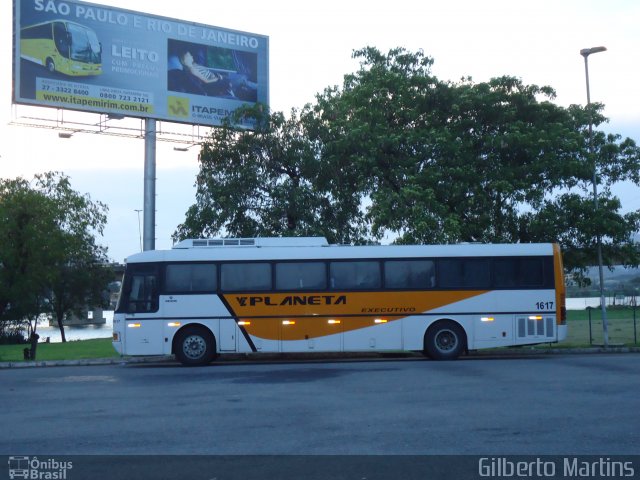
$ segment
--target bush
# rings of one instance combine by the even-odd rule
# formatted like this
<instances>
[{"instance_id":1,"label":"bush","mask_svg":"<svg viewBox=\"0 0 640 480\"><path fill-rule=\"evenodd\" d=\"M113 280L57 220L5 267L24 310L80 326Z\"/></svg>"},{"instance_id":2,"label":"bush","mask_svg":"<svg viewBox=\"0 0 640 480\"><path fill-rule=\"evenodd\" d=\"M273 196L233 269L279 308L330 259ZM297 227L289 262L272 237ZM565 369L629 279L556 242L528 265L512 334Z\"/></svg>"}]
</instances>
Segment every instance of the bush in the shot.
<instances>
[{"instance_id":1,"label":"bush","mask_svg":"<svg viewBox=\"0 0 640 480\"><path fill-rule=\"evenodd\" d=\"M0 337L0 345L9 345L26 344L27 340L23 333L19 332L4 332Z\"/></svg>"}]
</instances>

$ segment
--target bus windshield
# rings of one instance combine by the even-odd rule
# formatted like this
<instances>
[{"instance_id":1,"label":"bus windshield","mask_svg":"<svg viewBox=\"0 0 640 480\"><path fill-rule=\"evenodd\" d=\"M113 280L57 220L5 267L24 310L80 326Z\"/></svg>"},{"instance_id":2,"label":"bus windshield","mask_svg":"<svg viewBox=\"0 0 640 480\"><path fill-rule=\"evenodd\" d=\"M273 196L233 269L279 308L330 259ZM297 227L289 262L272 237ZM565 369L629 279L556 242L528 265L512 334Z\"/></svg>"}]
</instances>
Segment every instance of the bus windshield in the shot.
<instances>
[{"instance_id":1,"label":"bus windshield","mask_svg":"<svg viewBox=\"0 0 640 480\"><path fill-rule=\"evenodd\" d=\"M70 55L71 59L87 63L101 63L101 47L95 32L81 26L69 23L68 26L68 30L71 41Z\"/></svg>"}]
</instances>

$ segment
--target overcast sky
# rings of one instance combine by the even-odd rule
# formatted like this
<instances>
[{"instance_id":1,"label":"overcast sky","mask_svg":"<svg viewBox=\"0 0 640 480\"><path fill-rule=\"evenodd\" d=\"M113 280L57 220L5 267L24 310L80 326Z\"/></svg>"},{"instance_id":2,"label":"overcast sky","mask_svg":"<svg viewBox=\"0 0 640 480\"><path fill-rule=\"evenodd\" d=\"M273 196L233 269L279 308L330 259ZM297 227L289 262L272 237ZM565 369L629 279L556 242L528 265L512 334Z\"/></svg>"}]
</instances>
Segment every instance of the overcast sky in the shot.
<instances>
[{"instance_id":1,"label":"overcast sky","mask_svg":"<svg viewBox=\"0 0 640 480\"><path fill-rule=\"evenodd\" d=\"M442 80L471 76L476 82L506 74L521 77L526 84L551 85L556 91L558 105L586 104L584 62L578 51L583 48L604 45L609 50L589 57L591 100L606 104L605 114L611 121L604 129L640 141L640 64L637 53L640 42L640 3L636 0L519 0L367 1L326 0L322 2L245 0L239 3L197 0L106 0L101 4L269 36L270 101L272 109L286 111L314 101L314 94L328 86L341 84L343 75L358 69L351 57L352 50L371 45L384 51L396 47L423 51L436 60L432 72ZM30 116L50 119L74 117L71 112L11 105L12 70L7 68L0 71L1 106L0 127L0 177L31 177L34 173L57 169L71 177L73 188L109 205L109 221L102 243L109 247L109 256L118 261L140 249L137 211L143 204L144 141L140 139L128 139L104 135L78 134L69 139L60 139L56 131L9 125L10 121ZM171 248L170 236L195 198L194 180L198 170L196 147L184 152L173 151L174 144L159 142L157 148L156 249ZM3 1L0 10L0 49L11 56L11 2ZM626 211L640 208L638 188L626 185L616 189ZM170 130L173 124L163 123L162 128Z\"/></svg>"}]
</instances>

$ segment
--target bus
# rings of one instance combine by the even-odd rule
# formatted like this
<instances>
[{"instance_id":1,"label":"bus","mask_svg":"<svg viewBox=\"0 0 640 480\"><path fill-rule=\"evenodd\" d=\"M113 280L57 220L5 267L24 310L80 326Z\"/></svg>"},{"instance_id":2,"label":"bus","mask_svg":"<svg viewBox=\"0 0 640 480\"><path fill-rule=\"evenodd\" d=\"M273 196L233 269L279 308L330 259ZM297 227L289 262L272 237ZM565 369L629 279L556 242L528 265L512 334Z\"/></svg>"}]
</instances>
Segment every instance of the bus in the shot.
<instances>
[{"instance_id":1,"label":"bus","mask_svg":"<svg viewBox=\"0 0 640 480\"><path fill-rule=\"evenodd\" d=\"M74 22L63 20L54 20L22 28L20 36L20 54L23 59L45 66L50 73L58 72L71 76L79 76L100 75L102 71L102 47L95 32L90 28Z\"/></svg>"},{"instance_id":2,"label":"bus","mask_svg":"<svg viewBox=\"0 0 640 480\"><path fill-rule=\"evenodd\" d=\"M563 341L567 334L564 279L561 253L558 244L494 244L354 246L329 245L323 237L289 238L190 239L179 242L170 250L146 251L127 257L120 296L113 319L113 346L120 355L173 355L184 365L204 365L224 353L280 352L352 352L419 351L436 360L454 359L470 350Z\"/></svg>"}]
</instances>

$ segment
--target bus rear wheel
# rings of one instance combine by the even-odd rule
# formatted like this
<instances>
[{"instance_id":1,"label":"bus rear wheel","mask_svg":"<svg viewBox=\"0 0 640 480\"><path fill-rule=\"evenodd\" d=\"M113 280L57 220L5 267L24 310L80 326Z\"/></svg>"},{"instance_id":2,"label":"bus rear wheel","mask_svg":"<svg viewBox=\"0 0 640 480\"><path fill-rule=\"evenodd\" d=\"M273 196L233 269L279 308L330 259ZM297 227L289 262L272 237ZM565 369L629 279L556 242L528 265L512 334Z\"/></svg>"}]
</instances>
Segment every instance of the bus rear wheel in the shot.
<instances>
[{"instance_id":1,"label":"bus rear wheel","mask_svg":"<svg viewBox=\"0 0 640 480\"><path fill-rule=\"evenodd\" d=\"M216 357L216 346L215 337L207 330L201 327L186 327L177 334L174 345L174 352L178 360L184 365L192 366L205 365L211 362Z\"/></svg>"},{"instance_id":2,"label":"bus rear wheel","mask_svg":"<svg viewBox=\"0 0 640 480\"><path fill-rule=\"evenodd\" d=\"M465 333L461 326L455 322L447 320L437 322L430 327L425 334L424 343L424 353L430 358L436 360L452 360L458 358L464 350L466 346L466 338Z\"/></svg>"}]
</instances>

